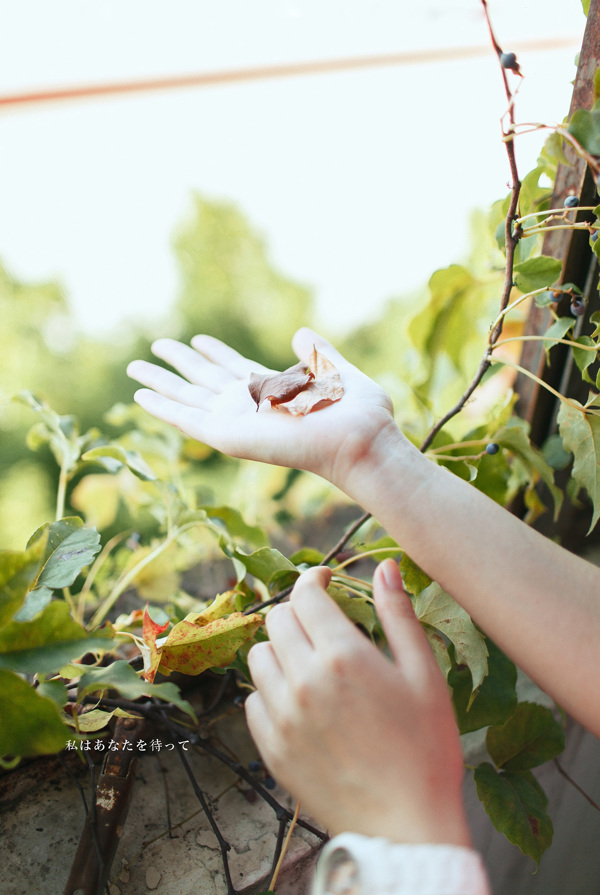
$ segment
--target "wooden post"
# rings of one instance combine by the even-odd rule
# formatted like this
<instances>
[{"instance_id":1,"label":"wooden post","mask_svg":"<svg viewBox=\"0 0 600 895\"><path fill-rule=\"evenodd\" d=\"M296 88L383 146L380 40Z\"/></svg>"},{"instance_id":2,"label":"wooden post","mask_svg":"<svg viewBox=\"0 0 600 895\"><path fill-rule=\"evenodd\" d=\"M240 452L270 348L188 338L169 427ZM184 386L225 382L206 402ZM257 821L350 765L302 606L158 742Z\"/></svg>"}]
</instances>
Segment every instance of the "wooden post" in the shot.
<instances>
[{"instance_id":1,"label":"wooden post","mask_svg":"<svg viewBox=\"0 0 600 895\"><path fill-rule=\"evenodd\" d=\"M600 298L598 294L598 263L589 243L588 231L557 230L546 234L542 253L564 261L560 282L573 283L581 289L587 300L586 315L575 324L575 336L580 333L591 313L600 309ZM520 364L563 394L583 402L587 399L588 389L573 365L572 351L567 346L557 345L551 349L551 365L547 365L543 342L533 341L524 343ZM594 102L594 74L600 66L600 0L591 0L587 24L581 49L569 115L582 108L590 109ZM559 402L552 394L529 378L520 374L515 388L519 396L517 413L531 424L531 441L540 446L556 429L556 417ZM559 165L551 207L562 207L566 196L572 194L578 196L580 206L594 206L600 203L596 185L585 162L567 145L565 155L572 164ZM579 537L581 530L585 531L589 515L586 511L577 513L569 504L556 525L552 525L545 517L539 526L546 534L559 536L568 544L570 533ZM542 335L552 322L550 310L533 305L525 327L525 334ZM557 308L560 316L570 315L570 300L566 295ZM576 220L595 220L591 213L579 212ZM513 511L520 513L520 507L513 507Z\"/></svg>"}]
</instances>

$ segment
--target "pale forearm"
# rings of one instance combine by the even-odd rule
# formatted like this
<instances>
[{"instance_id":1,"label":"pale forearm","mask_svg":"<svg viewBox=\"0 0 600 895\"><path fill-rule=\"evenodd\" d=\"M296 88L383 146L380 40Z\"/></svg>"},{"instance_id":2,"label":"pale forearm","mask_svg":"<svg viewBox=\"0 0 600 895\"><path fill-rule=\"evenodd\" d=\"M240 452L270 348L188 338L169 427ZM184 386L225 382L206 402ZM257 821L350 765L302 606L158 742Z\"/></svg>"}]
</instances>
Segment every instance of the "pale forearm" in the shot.
<instances>
[{"instance_id":1,"label":"pale forearm","mask_svg":"<svg viewBox=\"0 0 600 895\"><path fill-rule=\"evenodd\" d=\"M343 483L336 483L376 517L414 561L456 599L521 668L566 709L596 733L600 733L600 671L596 672L598 680L591 680L590 671L598 668L597 656L600 639L600 570L544 538L470 485L422 456L396 431L390 430L374 443L362 462L354 465Z\"/></svg>"}]
</instances>

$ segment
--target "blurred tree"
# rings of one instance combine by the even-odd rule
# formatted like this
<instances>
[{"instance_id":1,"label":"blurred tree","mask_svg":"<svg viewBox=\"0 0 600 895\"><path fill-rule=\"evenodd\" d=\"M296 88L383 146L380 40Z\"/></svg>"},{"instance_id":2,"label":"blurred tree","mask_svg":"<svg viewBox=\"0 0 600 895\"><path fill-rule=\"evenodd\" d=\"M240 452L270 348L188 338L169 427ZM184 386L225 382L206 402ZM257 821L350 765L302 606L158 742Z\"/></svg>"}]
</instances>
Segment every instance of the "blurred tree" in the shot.
<instances>
[{"instance_id":1,"label":"blurred tree","mask_svg":"<svg viewBox=\"0 0 600 895\"><path fill-rule=\"evenodd\" d=\"M291 362L290 340L297 327L311 323L313 297L307 288L285 277L273 268L264 242L240 211L232 205L208 200L194 194L191 218L183 227L175 241L175 249L181 267L182 289L176 306L180 319L179 338L186 342L196 333L203 332L224 340L243 353L269 366L283 368Z\"/></svg>"}]
</instances>

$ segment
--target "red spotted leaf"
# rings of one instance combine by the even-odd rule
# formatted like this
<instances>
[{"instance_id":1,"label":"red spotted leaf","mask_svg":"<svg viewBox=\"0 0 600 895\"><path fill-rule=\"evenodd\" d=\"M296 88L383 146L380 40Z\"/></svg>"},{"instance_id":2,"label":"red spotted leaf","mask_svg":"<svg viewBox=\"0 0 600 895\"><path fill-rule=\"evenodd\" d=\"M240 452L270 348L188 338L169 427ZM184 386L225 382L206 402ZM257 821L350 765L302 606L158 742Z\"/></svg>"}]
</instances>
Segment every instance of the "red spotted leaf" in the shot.
<instances>
[{"instance_id":1,"label":"red spotted leaf","mask_svg":"<svg viewBox=\"0 0 600 895\"><path fill-rule=\"evenodd\" d=\"M305 415L341 399L344 393L340 375L333 364L314 347L308 365L300 363L281 373L262 376L251 374L249 388L251 394L257 405L257 409L264 400L269 399L272 407L289 412L293 415Z\"/></svg>"},{"instance_id":2,"label":"red spotted leaf","mask_svg":"<svg viewBox=\"0 0 600 895\"><path fill-rule=\"evenodd\" d=\"M144 659L144 671L142 676L147 680L151 682L153 681L160 663L160 650L156 643L156 638L165 631L169 624L168 620L163 626L152 620L146 604L143 617L143 639L145 647L142 651Z\"/></svg>"},{"instance_id":3,"label":"red spotted leaf","mask_svg":"<svg viewBox=\"0 0 600 895\"><path fill-rule=\"evenodd\" d=\"M251 641L264 620L262 616L256 613L247 616L240 612L235 612L224 618L218 618L207 621L199 616L193 616L193 621L185 619L174 626L159 651L160 662L159 670L167 674L173 671L195 676L212 667L223 667L233 662L239 649Z\"/></svg>"}]
</instances>

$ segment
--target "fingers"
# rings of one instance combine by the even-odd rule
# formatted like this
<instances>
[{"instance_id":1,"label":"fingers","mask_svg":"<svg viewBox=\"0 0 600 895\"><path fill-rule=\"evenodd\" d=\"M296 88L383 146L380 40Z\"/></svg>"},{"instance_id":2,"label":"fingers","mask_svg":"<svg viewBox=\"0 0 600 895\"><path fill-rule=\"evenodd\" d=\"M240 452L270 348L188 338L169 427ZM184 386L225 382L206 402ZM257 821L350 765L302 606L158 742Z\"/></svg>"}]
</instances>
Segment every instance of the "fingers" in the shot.
<instances>
[{"instance_id":1,"label":"fingers","mask_svg":"<svg viewBox=\"0 0 600 895\"><path fill-rule=\"evenodd\" d=\"M144 361L133 361L127 368L127 374L140 383L168 398L191 407L205 408L209 399L214 393L210 390L201 386L191 384L187 381L163 368Z\"/></svg>"},{"instance_id":2,"label":"fingers","mask_svg":"<svg viewBox=\"0 0 600 895\"><path fill-rule=\"evenodd\" d=\"M227 368L213 363L193 348L171 339L159 339L152 344L152 352L158 357L167 362L192 383L209 389L214 392L219 393L230 383L238 378L236 374Z\"/></svg>"},{"instance_id":3,"label":"fingers","mask_svg":"<svg viewBox=\"0 0 600 895\"><path fill-rule=\"evenodd\" d=\"M257 691L251 693L246 699L244 705L248 727L251 735L261 755L266 759L265 752L269 743L275 742L275 730L261 694Z\"/></svg>"},{"instance_id":4,"label":"fingers","mask_svg":"<svg viewBox=\"0 0 600 895\"><path fill-rule=\"evenodd\" d=\"M193 337L191 341L194 349L210 361L226 370L237 378L247 379L251 372L262 373L272 372L267 368L256 362L246 358L224 343L217 339L207 335L202 334Z\"/></svg>"},{"instance_id":5,"label":"fingers","mask_svg":"<svg viewBox=\"0 0 600 895\"><path fill-rule=\"evenodd\" d=\"M329 652L333 649L343 651L345 642L353 645L363 640L362 636L325 590L331 579L331 570L326 567L311 568L302 574L298 580L290 597L290 603L309 640L317 651Z\"/></svg>"},{"instance_id":6,"label":"fingers","mask_svg":"<svg viewBox=\"0 0 600 895\"><path fill-rule=\"evenodd\" d=\"M394 659L408 679L425 683L431 673L440 674L439 668L431 651L427 638L415 613L410 598L404 589L398 566L394 560L388 558L377 567L373 580L375 605Z\"/></svg>"},{"instance_id":7,"label":"fingers","mask_svg":"<svg viewBox=\"0 0 600 895\"><path fill-rule=\"evenodd\" d=\"M350 366L349 362L342 355L334 346L316 332L304 326L296 332L292 340L292 346L299 359L307 363L315 346L322 353L337 367Z\"/></svg>"},{"instance_id":8,"label":"fingers","mask_svg":"<svg viewBox=\"0 0 600 895\"><path fill-rule=\"evenodd\" d=\"M200 441L206 440L202 430L202 422L206 417L206 412L196 406L191 411L189 405L182 404L177 400L169 398L149 389L140 389L134 393L134 401L145 410L155 417L174 426L187 434Z\"/></svg>"},{"instance_id":9,"label":"fingers","mask_svg":"<svg viewBox=\"0 0 600 895\"><path fill-rule=\"evenodd\" d=\"M254 685L260 693L266 712L275 718L289 699L289 693L284 672L280 664L273 646L271 642L261 642L253 646L248 653L248 665Z\"/></svg>"}]
</instances>

